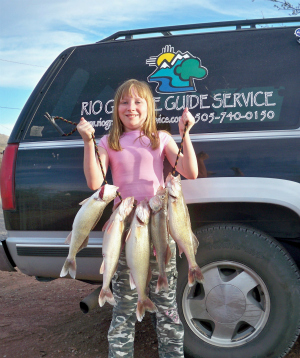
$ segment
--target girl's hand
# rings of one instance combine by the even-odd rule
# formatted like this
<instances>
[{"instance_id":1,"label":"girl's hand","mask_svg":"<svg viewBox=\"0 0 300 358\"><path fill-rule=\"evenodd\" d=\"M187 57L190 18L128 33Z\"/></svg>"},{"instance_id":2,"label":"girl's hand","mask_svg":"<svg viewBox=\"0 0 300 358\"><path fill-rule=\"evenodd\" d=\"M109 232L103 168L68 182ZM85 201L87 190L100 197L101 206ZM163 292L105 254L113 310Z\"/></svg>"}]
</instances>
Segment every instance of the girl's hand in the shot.
<instances>
[{"instance_id":1,"label":"girl's hand","mask_svg":"<svg viewBox=\"0 0 300 358\"><path fill-rule=\"evenodd\" d=\"M182 138L182 136L185 128L185 124L188 123L186 132L189 132L192 127L195 123L195 119L193 115L189 112L188 108L185 108L179 122L179 132Z\"/></svg>"},{"instance_id":2,"label":"girl's hand","mask_svg":"<svg viewBox=\"0 0 300 358\"><path fill-rule=\"evenodd\" d=\"M95 131L91 124L88 122L82 117L80 121L77 126L77 129L81 136L84 142L88 142L92 139L92 135L93 135Z\"/></svg>"}]
</instances>

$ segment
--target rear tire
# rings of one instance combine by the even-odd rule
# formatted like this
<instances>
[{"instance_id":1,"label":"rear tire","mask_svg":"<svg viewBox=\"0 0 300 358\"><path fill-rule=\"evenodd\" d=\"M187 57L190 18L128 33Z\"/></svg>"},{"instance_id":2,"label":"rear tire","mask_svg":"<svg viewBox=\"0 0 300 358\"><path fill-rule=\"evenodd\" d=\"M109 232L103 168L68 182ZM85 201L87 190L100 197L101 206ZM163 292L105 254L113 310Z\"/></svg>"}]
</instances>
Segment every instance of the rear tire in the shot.
<instances>
[{"instance_id":1,"label":"rear tire","mask_svg":"<svg viewBox=\"0 0 300 358\"><path fill-rule=\"evenodd\" d=\"M300 279L299 270L287 252L276 240L265 234L254 229L236 225L218 225L200 229L195 233L199 241L199 245L196 258L198 264L203 271L205 282L189 288L187 282L188 265L185 257L178 260L178 272L177 300L180 317L185 329L185 356L196 358L263 358L267 357L278 358L286 355L298 337L300 329Z\"/></svg>"}]
</instances>

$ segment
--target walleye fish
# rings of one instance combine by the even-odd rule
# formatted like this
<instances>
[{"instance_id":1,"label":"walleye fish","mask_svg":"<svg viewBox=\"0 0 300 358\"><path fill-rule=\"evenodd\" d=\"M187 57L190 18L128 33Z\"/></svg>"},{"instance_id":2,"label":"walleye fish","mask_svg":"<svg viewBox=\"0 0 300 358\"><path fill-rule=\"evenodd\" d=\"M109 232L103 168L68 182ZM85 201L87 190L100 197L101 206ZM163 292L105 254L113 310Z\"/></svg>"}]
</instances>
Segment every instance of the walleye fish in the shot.
<instances>
[{"instance_id":1,"label":"walleye fish","mask_svg":"<svg viewBox=\"0 0 300 358\"><path fill-rule=\"evenodd\" d=\"M192 287L196 282L203 282L204 279L201 270L197 264L195 257L199 243L196 237L192 232L189 213L182 192L180 174L175 178L170 172L166 180L166 186L168 189L169 195L168 204L169 222L170 234L178 245L180 257L183 251L186 256L189 265L188 280L189 287Z\"/></svg>"},{"instance_id":2,"label":"walleye fish","mask_svg":"<svg viewBox=\"0 0 300 358\"><path fill-rule=\"evenodd\" d=\"M103 259L102 264L100 269L100 273L103 274L103 285L99 297L99 304L101 308L107 301L110 305L115 305L115 301L112 293L110 289L110 283L113 276L116 271L120 254L122 247L122 239L124 232L126 228L126 223L127 219L131 212L133 208L134 201L134 197L128 197L122 201L112 214L108 222L105 224L106 228L104 233L102 251L103 255Z\"/></svg>"},{"instance_id":3,"label":"walleye fish","mask_svg":"<svg viewBox=\"0 0 300 358\"><path fill-rule=\"evenodd\" d=\"M87 246L90 232L96 225L100 219L106 206L116 197L118 187L113 185L105 184L90 197L81 202L79 205L82 205L80 209L77 213L74 220L71 233L68 236L65 243L69 243L70 244L68 256L60 273L60 277L66 276L69 273L71 277L75 279L76 275L76 262L75 258L77 253L82 249Z\"/></svg>"},{"instance_id":4,"label":"walleye fish","mask_svg":"<svg viewBox=\"0 0 300 358\"><path fill-rule=\"evenodd\" d=\"M146 311L153 312L157 311L156 307L146 294L146 288L151 278L150 261L150 230L149 226L150 214L150 208L146 199L139 203L135 211L135 212L126 241L126 256L127 264L130 270L130 283L131 289L137 288L138 298L136 313L138 321L142 321Z\"/></svg>"},{"instance_id":5,"label":"walleye fish","mask_svg":"<svg viewBox=\"0 0 300 358\"><path fill-rule=\"evenodd\" d=\"M151 215L150 226L151 238L155 249L156 259L158 263L159 275L155 292L157 293L163 289L167 292L169 288L165 269L171 258L172 254L169 245L169 235L167 219L168 213L168 190L166 187L165 189L160 186L157 191L156 195L149 200L149 204L152 210Z\"/></svg>"}]
</instances>

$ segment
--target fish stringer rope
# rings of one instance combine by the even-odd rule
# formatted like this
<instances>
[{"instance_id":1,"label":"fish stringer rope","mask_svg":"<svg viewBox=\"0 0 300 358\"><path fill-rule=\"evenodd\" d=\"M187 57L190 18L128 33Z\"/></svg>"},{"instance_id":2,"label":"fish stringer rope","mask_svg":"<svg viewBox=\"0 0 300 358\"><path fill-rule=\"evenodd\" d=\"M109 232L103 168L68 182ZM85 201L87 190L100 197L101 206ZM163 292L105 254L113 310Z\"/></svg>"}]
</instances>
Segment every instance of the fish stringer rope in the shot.
<instances>
[{"instance_id":1,"label":"fish stringer rope","mask_svg":"<svg viewBox=\"0 0 300 358\"><path fill-rule=\"evenodd\" d=\"M185 126L182 138L179 149L175 163L175 164L172 171L172 175L174 176L176 172L176 169L178 162L180 154L181 153L183 148L183 144L187 128L188 124L188 121L187 123L186 121Z\"/></svg>"},{"instance_id":2,"label":"fish stringer rope","mask_svg":"<svg viewBox=\"0 0 300 358\"><path fill-rule=\"evenodd\" d=\"M77 132L77 123L67 120L62 117L56 116L52 116L51 117L49 113L46 113L45 116L49 121L57 130L62 136L68 136L72 135L76 130ZM62 130L54 121L58 119L61 120L65 122L73 125L76 126L72 131L66 134ZM93 141L95 149L100 166L103 178L103 180L107 185L108 183L104 171L103 167L98 148L95 138L94 133L92 133L92 137L91 138ZM121 195L117 190L117 194L121 201L122 201L122 199Z\"/></svg>"}]
</instances>

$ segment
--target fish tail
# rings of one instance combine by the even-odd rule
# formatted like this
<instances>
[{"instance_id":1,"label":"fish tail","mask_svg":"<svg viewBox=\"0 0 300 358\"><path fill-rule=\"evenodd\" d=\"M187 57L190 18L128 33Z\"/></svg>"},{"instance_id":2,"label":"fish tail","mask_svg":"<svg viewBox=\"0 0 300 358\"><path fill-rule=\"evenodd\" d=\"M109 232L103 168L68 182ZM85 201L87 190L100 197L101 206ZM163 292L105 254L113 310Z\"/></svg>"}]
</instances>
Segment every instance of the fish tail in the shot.
<instances>
[{"instance_id":1,"label":"fish tail","mask_svg":"<svg viewBox=\"0 0 300 358\"><path fill-rule=\"evenodd\" d=\"M146 311L152 312L156 312L157 310L157 309L153 302L148 297L144 300L139 300L137 304L136 315L139 322L141 322L144 316Z\"/></svg>"},{"instance_id":2,"label":"fish tail","mask_svg":"<svg viewBox=\"0 0 300 358\"><path fill-rule=\"evenodd\" d=\"M100 292L98 301L101 308L106 302L107 302L111 304L111 305L115 305L116 303L113 295L110 289L111 288L105 289L102 288Z\"/></svg>"},{"instance_id":3,"label":"fish tail","mask_svg":"<svg viewBox=\"0 0 300 358\"><path fill-rule=\"evenodd\" d=\"M168 285L167 276L165 275L159 275L156 288L155 292L158 293L159 293L163 288L165 292L168 292L169 287Z\"/></svg>"},{"instance_id":4,"label":"fish tail","mask_svg":"<svg viewBox=\"0 0 300 358\"><path fill-rule=\"evenodd\" d=\"M204 278L202 273L201 270L198 265L194 266L189 268L188 277L188 281L189 287L192 287L197 282L201 283L204 282Z\"/></svg>"},{"instance_id":5,"label":"fish tail","mask_svg":"<svg viewBox=\"0 0 300 358\"><path fill-rule=\"evenodd\" d=\"M71 259L67 258L61 271L60 276L60 277L64 277L65 276L69 273L72 278L75 279L76 275L76 263L75 259Z\"/></svg>"}]
</instances>

